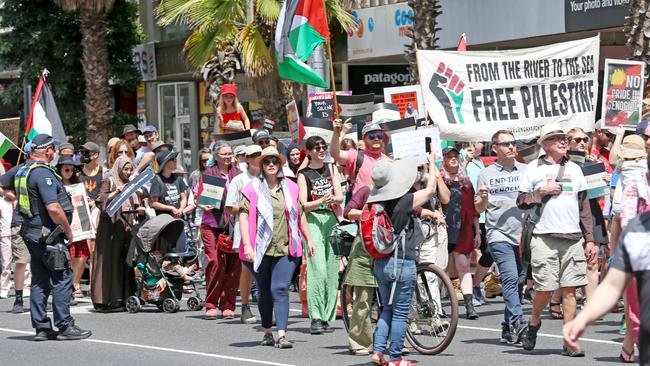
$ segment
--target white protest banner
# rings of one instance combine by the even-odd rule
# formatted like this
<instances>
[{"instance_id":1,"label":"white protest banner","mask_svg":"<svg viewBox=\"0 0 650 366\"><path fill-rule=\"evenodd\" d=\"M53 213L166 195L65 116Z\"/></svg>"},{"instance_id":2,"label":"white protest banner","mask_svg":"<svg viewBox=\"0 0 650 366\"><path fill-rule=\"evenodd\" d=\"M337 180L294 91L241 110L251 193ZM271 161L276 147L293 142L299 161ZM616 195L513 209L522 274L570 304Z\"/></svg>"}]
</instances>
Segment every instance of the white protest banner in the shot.
<instances>
[{"instance_id":1,"label":"white protest banner","mask_svg":"<svg viewBox=\"0 0 650 366\"><path fill-rule=\"evenodd\" d=\"M598 89L599 36L585 39L526 49L498 51L446 51L430 50L417 52L418 67L425 106L430 117L440 129L441 137L448 140L463 141L488 141L496 131L503 129L513 132L517 140L537 137L542 126L552 122L559 122L565 130L578 126L587 131L593 131Z\"/></svg>"},{"instance_id":2,"label":"white protest banner","mask_svg":"<svg viewBox=\"0 0 650 366\"><path fill-rule=\"evenodd\" d=\"M424 105L422 97L422 91L420 85L411 85L407 86L384 88L384 99L386 103L391 103L397 106L402 118L414 117L416 120L424 116Z\"/></svg>"},{"instance_id":3,"label":"white protest banner","mask_svg":"<svg viewBox=\"0 0 650 366\"><path fill-rule=\"evenodd\" d=\"M303 128L304 126L305 133L303 141L312 136L319 136L323 138L328 144L332 141L333 129L333 123L326 119L313 118L309 117L306 117L302 119Z\"/></svg>"},{"instance_id":4,"label":"white protest banner","mask_svg":"<svg viewBox=\"0 0 650 366\"><path fill-rule=\"evenodd\" d=\"M426 155L426 146L425 142L428 136L429 137L437 160L442 159L442 151L440 141L440 135L438 127L431 127L429 128L423 128L416 130L399 132L391 135L390 136L392 147L392 153L394 159L409 157L414 157L418 164L426 164L428 161Z\"/></svg>"},{"instance_id":5,"label":"white protest banner","mask_svg":"<svg viewBox=\"0 0 650 366\"><path fill-rule=\"evenodd\" d=\"M611 127L622 125L627 129L635 130L637 125L641 118L644 94L644 70L645 66L645 62L609 59L605 59L604 75L602 101L602 112L601 114L604 118L604 126Z\"/></svg>"},{"instance_id":6,"label":"white protest banner","mask_svg":"<svg viewBox=\"0 0 650 366\"><path fill-rule=\"evenodd\" d=\"M378 103L373 106L372 121L374 123L378 123L384 120L389 120L389 121L402 119L397 106L391 103Z\"/></svg>"},{"instance_id":7,"label":"white protest banner","mask_svg":"<svg viewBox=\"0 0 650 366\"><path fill-rule=\"evenodd\" d=\"M73 242L89 239L95 239L95 229L92 222L86 191L84 184L80 183L81 184L76 184L65 186L66 190L71 197L73 209L72 220L70 224L73 235Z\"/></svg>"}]
</instances>

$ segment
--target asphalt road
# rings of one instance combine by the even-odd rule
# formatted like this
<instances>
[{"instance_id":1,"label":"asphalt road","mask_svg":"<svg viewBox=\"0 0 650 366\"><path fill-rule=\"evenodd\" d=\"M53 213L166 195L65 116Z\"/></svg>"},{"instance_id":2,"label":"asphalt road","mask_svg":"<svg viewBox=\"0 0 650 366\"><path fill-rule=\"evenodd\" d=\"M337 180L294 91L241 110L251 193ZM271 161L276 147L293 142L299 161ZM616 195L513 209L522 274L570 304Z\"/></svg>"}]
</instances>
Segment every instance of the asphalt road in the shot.
<instances>
[{"instance_id":1,"label":"asphalt road","mask_svg":"<svg viewBox=\"0 0 650 366\"><path fill-rule=\"evenodd\" d=\"M181 311L175 314L166 314L151 306L136 314L121 313L105 314L94 313L88 299L71 309L78 325L93 331L93 335L89 340L61 342L57 341L33 342L29 313L17 315L10 313L13 298L0 300L0 365L82 365L86 366L107 365L279 365L369 365L369 358L364 356L350 356L347 351L347 339L341 320L336 320L334 333L315 336L309 335L309 320L301 317L297 294L291 293L292 299L288 338L294 342L294 348L287 350L258 346L262 336L258 325L242 325L238 319L209 321L203 319L202 312L187 311L184 302ZM621 314L610 314L587 331L582 342L586 357L579 360L561 356L561 321L551 319L545 314L536 349L529 353L520 347L501 344L499 340L503 307L500 297L479 308L480 319L473 321L461 319L455 338L449 348L440 355L425 357L414 352L406 358L422 365L495 365L516 364L539 365L606 365L617 364L622 338L618 333ZM530 314L530 306L526 306L526 313Z\"/></svg>"}]
</instances>

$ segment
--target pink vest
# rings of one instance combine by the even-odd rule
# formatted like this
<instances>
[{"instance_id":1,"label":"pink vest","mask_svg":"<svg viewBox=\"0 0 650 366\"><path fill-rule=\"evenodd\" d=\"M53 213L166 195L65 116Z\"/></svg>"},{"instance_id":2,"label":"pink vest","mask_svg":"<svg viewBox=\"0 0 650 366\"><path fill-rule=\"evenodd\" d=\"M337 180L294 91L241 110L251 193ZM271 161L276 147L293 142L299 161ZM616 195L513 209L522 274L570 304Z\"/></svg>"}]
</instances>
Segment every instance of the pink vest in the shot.
<instances>
[{"instance_id":1,"label":"pink vest","mask_svg":"<svg viewBox=\"0 0 650 366\"><path fill-rule=\"evenodd\" d=\"M241 191L242 195L249 200L249 238L254 251L256 247L257 223L257 211L258 195L253 186L253 182L260 178L254 178L254 180L245 186ZM292 257L302 257L302 242L294 242L293 237L301 237L299 232L299 215L296 223L292 223L288 210L285 206L285 215L288 223L289 233L289 252ZM293 204L297 211L299 208L298 198L299 196L299 189L296 183L289 180L286 181ZM244 252L244 245L243 241L239 248L239 256L242 261L247 261ZM287 192L282 193L287 194Z\"/></svg>"}]
</instances>

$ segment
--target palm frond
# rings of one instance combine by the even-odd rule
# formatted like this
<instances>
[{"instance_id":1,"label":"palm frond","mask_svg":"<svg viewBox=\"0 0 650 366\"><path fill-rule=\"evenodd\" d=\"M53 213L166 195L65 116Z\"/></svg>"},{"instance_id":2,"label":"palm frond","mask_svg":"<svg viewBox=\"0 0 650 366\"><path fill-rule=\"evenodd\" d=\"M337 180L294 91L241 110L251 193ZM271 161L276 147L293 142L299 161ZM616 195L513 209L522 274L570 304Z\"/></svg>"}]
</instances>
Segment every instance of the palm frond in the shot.
<instances>
[{"instance_id":1,"label":"palm frond","mask_svg":"<svg viewBox=\"0 0 650 366\"><path fill-rule=\"evenodd\" d=\"M281 3L276 0L256 0L256 13L262 18L264 22L271 24L276 22L279 16L282 7Z\"/></svg>"},{"instance_id":2,"label":"palm frond","mask_svg":"<svg viewBox=\"0 0 650 366\"><path fill-rule=\"evenodd\" d=\"M198 4L188 9L187 14L190 26L198 28L210 23L227 21L233 23L242 25L246 23L246 6L247 0L195 0Z\"/></svg>"},{"instance_id":3,"label":"palm frond","mask_svg":"<svg viewBox=\"0 0 650 366\"><path fill-rule=\"evenodd\" d=\"M204 1L198 0L163 0L157 8L156 10L156 14L158 18L158 22L160 26L167 26L175 23L179 24L183 24L187 23L189 19L187 15L188 11L194 7L199 5Z\"/></svg>"},{"instance_id":4,"label":"palm frond","mask_svg":"<svg viewBox=\"0 0 650 366\"><path fill-rule=\"evenodd\" d=\"M357 31L357 24L350 12L343 7L339 0L325 0L326 12L329 20L336 20L346 32Z\"/></svg>"},{"instance_id":5,"label":"palm frond","mask_svg":"<svg viewBox=\"0 0 650 366\"><path fill-rule=\"evenodd\" d=\"M219 47L229 43L237 35L237 29L228 23L223 23L219 26L211 27L203 27L198 29L191 34L186 41L183 50L185 55L188 60L194 67L199 68L209 60L215 53Z\"/></svg>"},{"instance_id":6,"label":"palm frond","mask_svg":"<svg viewBox=\"0 0 650 366\"><path fill-rule=\"evenodd\" d=\"M244 69L252 77L260 76L272 70L274 65L274 60L267 45L265 44L264 39L257 26L255 23L250 23L243 28L242 28L238 35Z\"/></svg>"}]
</instances>

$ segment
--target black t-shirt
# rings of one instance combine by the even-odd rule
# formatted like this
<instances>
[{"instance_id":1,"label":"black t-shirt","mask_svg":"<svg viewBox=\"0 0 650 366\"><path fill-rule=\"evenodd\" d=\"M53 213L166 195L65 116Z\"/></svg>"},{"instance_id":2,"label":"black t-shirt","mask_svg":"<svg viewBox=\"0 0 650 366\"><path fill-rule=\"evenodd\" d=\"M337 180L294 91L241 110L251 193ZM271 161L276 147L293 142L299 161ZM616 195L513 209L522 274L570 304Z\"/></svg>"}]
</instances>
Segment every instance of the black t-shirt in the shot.
<instances>
[{"instance_id":1,"label":"black t-shirt","mask_svg":"<svg viewBox=\"0 0 650 366\"><path fill-rule=\"evenodd\" d=\"M98 199L101 187L101 183L103 179L103 170L104 170L101 166L98 170L97 174L93 175L94 176L85 175L82 170L79 175L81 182L84 184L88 198L94 201Z\"/></svg>"},{"instance_id":2,"label":"black t-shirt","mask_svg":"<svg viewBox=\"0 0 650 366\"><path fill-rule=\"evenodd\" d=\"M150 191L150 197L158 197L159 202L163 204L180 208L181 198L181 193L186 192L188 188L181 176L173 175L169 177L165 177L161 175L157 175L153 180ZM156 214L166 213L170 212L160 211L156 210Z\"/></svg>"},{"instance_id":3,"label":"black t-shirt","mask_svg":"<svg viewBox=\"0 0 650 366\"><path fill-rule=\"evenodd\" d=\"M384 206L394 228L394 232L398 235L406 228L405 245L404 259L418 260L420 244L425 240L422 230L417 224L415 213L413 207L413 193L408 193L400 198L383 203ZM401 248L401 244L398 243L398 257L402 258Z\"/></svg>"},{"instance_id":4,"label":"black t-shirt","mask_svg":"<svg viewBox=\"0 0 650 366\"><path fill-rule=\"evenodd\" d=\"M448 235L448 242L455 245L457 242L460 235L461 217L461 210L462 202L461 198L462 194L462 190L458 182L451 182L447 184L450 191L450 199L448 204L443 206Z\"/></svg>"},{"instance_id":5,"label":"black t-shirt","mask_svg":"<svg viewBox=\"0 0 650 366\"><path fill-rule=\"evenodd\" d=\"M22 165L21 165L10 168L5 174L0 177L0 185L5 189L9 189L15 191L14 181L16 173ZM12 216L11 227L18 227L22 225L22 217L19 213L17 207L14 211Z\"/></svg>"},{"instance_id":6,"label":"black t-shirt","mask_svg":"<svg viewBox=\"0 0 650 366\"><path fill-rule=\"evenodd\" d=\"M315 201L329 193L333 194L333 188L330 164L324 164L324 166L318 169L307 167L299 172L304 175L306 180L308 191L307 198L309 202ZM323 204L319 209L328 209L327 204Z\"/></svg>"}]
</instances>

